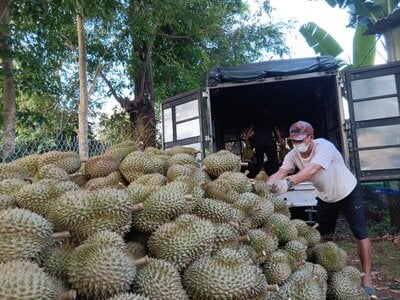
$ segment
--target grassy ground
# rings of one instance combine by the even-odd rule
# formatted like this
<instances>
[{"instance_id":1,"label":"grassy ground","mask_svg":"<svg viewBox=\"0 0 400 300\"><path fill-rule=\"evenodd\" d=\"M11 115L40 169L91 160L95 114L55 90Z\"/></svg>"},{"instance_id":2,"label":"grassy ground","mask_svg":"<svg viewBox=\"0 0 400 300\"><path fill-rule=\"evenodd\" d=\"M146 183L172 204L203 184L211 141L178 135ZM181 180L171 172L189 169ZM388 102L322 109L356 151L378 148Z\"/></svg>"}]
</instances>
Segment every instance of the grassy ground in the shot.
<instances>
[{"instance_id":1,"label":"grassy ground","mask_svg":"<svg viewBox=\"0 0 400 300\"><path fill-rule=\"evenodd\" d=\"M391 300L400 299L400 234L395 234L391 232L390 225L387 221L384 216L379 222L373 222L369 220L368 224L372 246L373 254L373 277L374 285L377 291L378 298L382 300ZM337 233L334 241L348 253L348 264L358 267L361 271L361 265L359 259L355 240L352 235L345 220L342 218L338 221Z\"/></svg>"}]
</instances>

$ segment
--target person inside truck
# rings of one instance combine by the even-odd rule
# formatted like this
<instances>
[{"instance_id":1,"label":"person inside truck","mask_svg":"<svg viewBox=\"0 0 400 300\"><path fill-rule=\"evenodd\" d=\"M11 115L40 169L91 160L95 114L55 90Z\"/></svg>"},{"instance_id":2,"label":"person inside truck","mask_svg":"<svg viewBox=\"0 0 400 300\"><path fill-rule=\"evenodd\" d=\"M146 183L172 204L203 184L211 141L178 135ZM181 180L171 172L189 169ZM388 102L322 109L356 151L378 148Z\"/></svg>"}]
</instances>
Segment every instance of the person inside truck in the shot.
<instances>
[{"instance_id":1,"label":"person inside truck","mask_svg":"<svg viewBox=\"0 0 400 300\"><path fill-rule=\"evenodd\" d=\"M249 143L255 150L256 163L258 171L265 171L269 175L271 175L277 171L279 167L279 163L277 149L277 140L279 144L285 144L280 131L269 110L263 108L253 123L247 131L248 133L245 139L245 144ZM266 160L265 162L264 156L266 156Z\"/></svg>"},{"instance_id":2,"label":"person inside truck","mask_svg":"<svg viewBox=\"0 0 400 300\"><path fill-rule=\"evenodd\" d=\"M283 194L295 185L305 181L310 181L316 189L318 202L316 216L316 221L323 240L327 240L328 236L334 234L339 212L343 212L356 240L363 272L362 285L365 291L372 299L376 299L376 293L372 285L371 269L372 265L372 248L368 234L364 211L363 201L357 180L347 167L341 154L331 142L322 138L314 139L314 129L307 121L297 121L290 127L288 140L292 142L293 148L285 157L280 169L267 180L267 184L271 186L272 193ZM299 171L293 175L296 166Z\"/></svg>"}]
</instances>

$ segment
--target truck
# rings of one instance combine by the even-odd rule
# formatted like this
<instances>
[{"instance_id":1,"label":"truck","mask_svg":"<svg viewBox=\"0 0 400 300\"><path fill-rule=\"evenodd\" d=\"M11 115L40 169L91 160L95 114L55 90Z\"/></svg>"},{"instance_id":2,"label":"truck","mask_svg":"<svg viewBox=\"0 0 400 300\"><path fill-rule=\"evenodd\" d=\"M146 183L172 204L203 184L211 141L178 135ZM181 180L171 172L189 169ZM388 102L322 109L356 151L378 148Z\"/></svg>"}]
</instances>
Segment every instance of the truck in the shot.
<instances>
[{"instance_id":1,"label":"truck","mask_svg":"<svg viewBox=\"0 0 400 300\"><path fill-rule=\"evenodd\" d=\"M271 111L284 136L288 133L290 125L300 119L313 124L315 138L322 137L331 141L342 154L347 164L360 182L392 181L400 179L400 62L386 64L349 70L343 74L339 73L337 60L330 55L306 58L274 60L224 67L213 67L207 74L206 87L190 91L164 100L162 106L163 149L178 145L191 146L201 151L202 159L206 155L226 148L243 158L243 132L252 122L258 111L265 108ZM310 186L305 184L284 197L298 200L296 206L307 208L315 205L315 197Z\"/></svg>"}]
</instances>

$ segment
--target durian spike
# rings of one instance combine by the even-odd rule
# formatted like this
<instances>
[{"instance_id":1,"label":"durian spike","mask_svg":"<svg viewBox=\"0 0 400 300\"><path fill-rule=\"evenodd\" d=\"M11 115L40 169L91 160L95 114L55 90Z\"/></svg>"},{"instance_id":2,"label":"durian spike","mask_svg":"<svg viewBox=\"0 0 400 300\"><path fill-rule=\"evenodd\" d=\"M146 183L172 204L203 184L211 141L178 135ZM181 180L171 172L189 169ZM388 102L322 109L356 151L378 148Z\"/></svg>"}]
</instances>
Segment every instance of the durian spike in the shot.
<instances>
[{"instance_id":1,"label":"durian spike","mask_svg":"<svg viewBox=\"0 0 400 300\"><path fill-rule=\"evenodd\" d=\"M270 291L277 292L279 291L279 286L276 284L271 285L267 284L266 287L266 291Z\"/></svg>"},{"instance_id":2,"label":"durian spike","mask_svg":"<svg viewBox=\"0 0 400 300\"><path fill-rule=\"evenodd\" d=\"M69 238L71 235L69 231L63 231L61 232L57 232L52 234L51 237L54 239L58 239Z\"/></svg>"},{"instance_id":3,"label":"durian spike","mask_svg":"<svg viewBox=\"0 0 400 300\"><path fill-rule=\"evenodd\" d=\"M248 167L249 163L247 162L240 162L240 166L247 167Z\"/></svg>"},{"instance_id":4,"label":"durian spike","mask_svg":"<svg viewBox=\"0 0 400 300\"><path fill-rule=\"evenodd\" d=\"M143 203L137 203L139 204L134 204L132 207L132 211L135 212L142 210L144 206Z\"/></svg>"},{"instance_id":5,"label":"durian spike","mask_svg":"<svg viewBox=\"0 0 400 300\"><path fill-rule=\"evenodd\" d=\"M193 196L189 194L185 195L184 194L184 199L188 201L189 201L193 200Z\"/></svg>"},{"instance_id":6,"label":"durian spike","mask_svg":"<svg viewBox=\"0 0 400 300\"><path fill-rule=\"evenodd\" d=\"M237 239L238 242L248 242L250 241L250 237L247 235L243 235L245 236L239 236Z\"/></svg>"},{"instance_id":7,"label":"durian spike","mask_svg":"<svg viewBox=\"0 0 400 300\"><path fill-rule=\"evenodd\" d=\"M239 224L236 222L232 221L228 221L228 224L237 229L239 229Z\"/></svg>"},{"instance_id":8,"label":"durian spike","mask_svg":"<svg viewBox=\"0 0 400 300\"><path fill-rule=\"evenodd\" d=\"M148 255L145 256L134 260L134 264L137 268L138 267L148 264L150 260Z\"/></svg>"},{"instance_id":9,"label":"durian spike","mask_svg":"<svg viewBox=\"0 0 400 300\"><path fill-rule=\"evenodd\" d=\"M320 224L316 223L310 228L316 229L320 226L318 225Z\"/></svg>"},{"instance_id":10,"label":"durian spike","mask_svg":"<svg viewBox=\"0 0 400 300\"><path fill-rule=\"evenodd\" d=\"M63 300L72 300L76 299L77 295L77 291L73 289L66 291L61 294L60 299Z\"/></svg>"}]
</instances>

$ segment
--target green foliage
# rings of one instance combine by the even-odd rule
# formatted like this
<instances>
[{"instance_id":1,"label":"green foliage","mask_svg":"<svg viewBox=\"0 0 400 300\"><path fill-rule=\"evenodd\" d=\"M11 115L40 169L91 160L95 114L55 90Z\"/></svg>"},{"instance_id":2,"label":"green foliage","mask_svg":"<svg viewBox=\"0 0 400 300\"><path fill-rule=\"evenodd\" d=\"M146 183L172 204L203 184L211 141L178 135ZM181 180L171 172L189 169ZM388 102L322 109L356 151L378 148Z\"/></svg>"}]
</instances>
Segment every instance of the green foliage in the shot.
<instances>
[{"instance_id":1,"label":"green foliage","mask_svg":"<svg viewBox=\"0 0 400 300\"><path fill-rule=\"evenodd\" d=\"M356 31L353 40L353 64L356 68L364 66L369 66L374 64L376 51L375 47L376 43L376 38L372 35L362 35L367 29L367 27L361 24L357 24Z\"/></svg>"}]
</instances>

